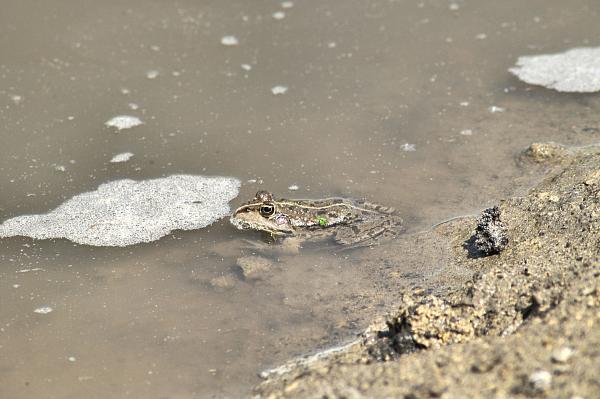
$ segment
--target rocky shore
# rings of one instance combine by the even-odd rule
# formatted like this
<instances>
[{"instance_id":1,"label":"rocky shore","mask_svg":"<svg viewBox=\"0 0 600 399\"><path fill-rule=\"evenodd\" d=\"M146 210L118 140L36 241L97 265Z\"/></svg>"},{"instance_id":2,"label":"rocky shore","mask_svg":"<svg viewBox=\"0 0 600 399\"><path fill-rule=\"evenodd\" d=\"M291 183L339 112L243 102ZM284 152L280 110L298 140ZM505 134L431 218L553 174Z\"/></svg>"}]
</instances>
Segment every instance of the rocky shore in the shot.
<instances>
[{"instance_id":1,"label":"rocky shore","mask_svg":"<svg viewBox=\"0 0 600 399\"><path fill-rule=\"evenodd\" d=\"M298 397L339 398L382 397L415 398L519 397L600 398L600 208L600 147L568 148L550 143L532 145L522 158L523 162L545 165L549 170L547 177L525 195L504 200L482 217L466 217L444 223L425 233L430 247L447 247L441 260L447 267L428 281L443 281L451 272L455 284L442 289L431 289L432 285L409 290L387 317L373 323L357 340L342 347L292 361L281 367L264 373L265 381L255 388L254 394L261 398L293 398ZM407 237L399 249L416 238Z\"/></svg>"}]
</instances>

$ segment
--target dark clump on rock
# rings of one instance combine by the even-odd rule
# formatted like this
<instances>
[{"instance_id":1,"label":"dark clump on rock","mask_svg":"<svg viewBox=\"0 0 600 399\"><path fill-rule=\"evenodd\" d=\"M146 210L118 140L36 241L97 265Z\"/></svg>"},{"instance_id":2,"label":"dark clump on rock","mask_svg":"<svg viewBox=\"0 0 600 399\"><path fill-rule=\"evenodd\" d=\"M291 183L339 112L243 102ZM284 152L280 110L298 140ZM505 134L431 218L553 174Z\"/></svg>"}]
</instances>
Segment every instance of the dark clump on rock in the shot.
<instances>
[{"instance_id":1,"label":"dark clump on rock","mask_svg":"<svg viewBox=\"0 0 600 399\"><path fill-rule=\"evenodd\" d=\"M505 249L508 243L508 238L506 233L507 229L505 224L500 219L500 212L499 207L495 206L484 210L479 218L473 240L475 247L483 256L487 256L499 253Z\"/></svg>"}]
</instances>

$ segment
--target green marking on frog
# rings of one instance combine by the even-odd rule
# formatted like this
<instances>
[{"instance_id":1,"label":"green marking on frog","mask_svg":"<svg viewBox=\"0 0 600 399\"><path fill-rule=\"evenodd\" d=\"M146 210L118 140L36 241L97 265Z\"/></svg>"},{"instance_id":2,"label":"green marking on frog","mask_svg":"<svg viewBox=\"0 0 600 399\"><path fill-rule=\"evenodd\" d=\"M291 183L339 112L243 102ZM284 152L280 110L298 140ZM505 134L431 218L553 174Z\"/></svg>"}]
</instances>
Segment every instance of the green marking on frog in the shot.
<instances>
[{"instance_id":1,"label":"green marking on frog","mask_svg":"<svg viewBox=\"0 0 600 399\"><path fill-rule=\"evenodd\" d=\"M328 224L328 222L326 218L322 217L317 217L318 224L323 227L326 227Z\"/></svg>"}]
</instances>

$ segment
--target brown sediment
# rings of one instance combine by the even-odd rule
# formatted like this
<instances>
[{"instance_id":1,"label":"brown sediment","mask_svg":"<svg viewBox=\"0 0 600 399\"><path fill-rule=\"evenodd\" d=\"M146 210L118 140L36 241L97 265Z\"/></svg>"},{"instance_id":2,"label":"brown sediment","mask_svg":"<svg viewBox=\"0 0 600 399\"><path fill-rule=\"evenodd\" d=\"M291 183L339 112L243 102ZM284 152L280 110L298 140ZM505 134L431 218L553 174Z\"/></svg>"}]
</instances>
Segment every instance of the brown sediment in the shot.
<instances>
[{"instance_id":1,"label":"brown sediment","mask_svg":"<svg viewBox=\"0 0 600 399\"><path fill-rule=\"evenodd\" d=\"M514 397L546 397L585 398L600 397L599 370L600 324L600 146L585 149L552 151L560 157L549 157L557 166L546 178L526 195L506 200L497 205L509 240L508 246L499 254L483 257L472 256L473 250L469 241L476 227L476 218L457 219L435 228L428 234L450 243L451 251L443 261L453 265L452 270L471 270L472 274L460 288L439 291L417 290L404 295L399 306L382 322L376 323L355 342L339 350L287 365L286 369L274 370L254 391L260 397L272 398L295 397L394 397L417 398Z\"/></svg>"}]
</instances>

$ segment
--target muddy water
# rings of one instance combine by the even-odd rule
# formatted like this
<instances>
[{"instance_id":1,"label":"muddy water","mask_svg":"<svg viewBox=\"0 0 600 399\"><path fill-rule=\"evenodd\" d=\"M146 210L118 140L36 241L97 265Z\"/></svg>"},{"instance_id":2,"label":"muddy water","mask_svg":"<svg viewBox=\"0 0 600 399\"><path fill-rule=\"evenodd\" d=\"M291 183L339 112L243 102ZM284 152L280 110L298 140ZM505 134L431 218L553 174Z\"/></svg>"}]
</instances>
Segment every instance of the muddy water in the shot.
<instances>
[{"instance_id":1,"label":"muddy water","mask_svg":"<svg viewBox=\"0 0 600 399\"><path fill-rule=\"evenodd\" d=\"M318 197L335 195L362 197L399 208L412 232L446 218L478 210L531 180L514 162L516 154L532 141L553 140L571 145L598 141L599 97L559 94L522 84L506 72L519 55L560 51L573 46L598 45L600 5L595 1L536 0L527 2L365 1L292 2L262 1L128 1L68 1L42 2L2 0L0 6L0 206L3 219L22 214L47 212L72 196L119 178L146 179L178 173L236 176L244 181L238 203L264 187L285 196ZM372 274L360 267L364 252L303 251L298 255L268 255L274 262L268 274L257 280L243 278L235 259L254 253L243 240L260 241L260 236L236 232L225 220L203 231L175 233L157 242L122 249L82 247L64 240L34 241L23 237L0 241L0 396L14 398L142 397L171 398L241 396L257 381L256 372L316 346L329 345L351 337L385 301ZM140 117L144 125L117 133L103 124L112 117L122 114ZM122 165L108 163L113 155L128 151L136 155ZM235 36L239 44L227 47L220 42L225 35ZM283 94L272 94L275 86L288 88ZM34 309L52 307L51 313L34 313ZM214 284L223 275L228 284Z\"/></svg>"}]
</instances>

